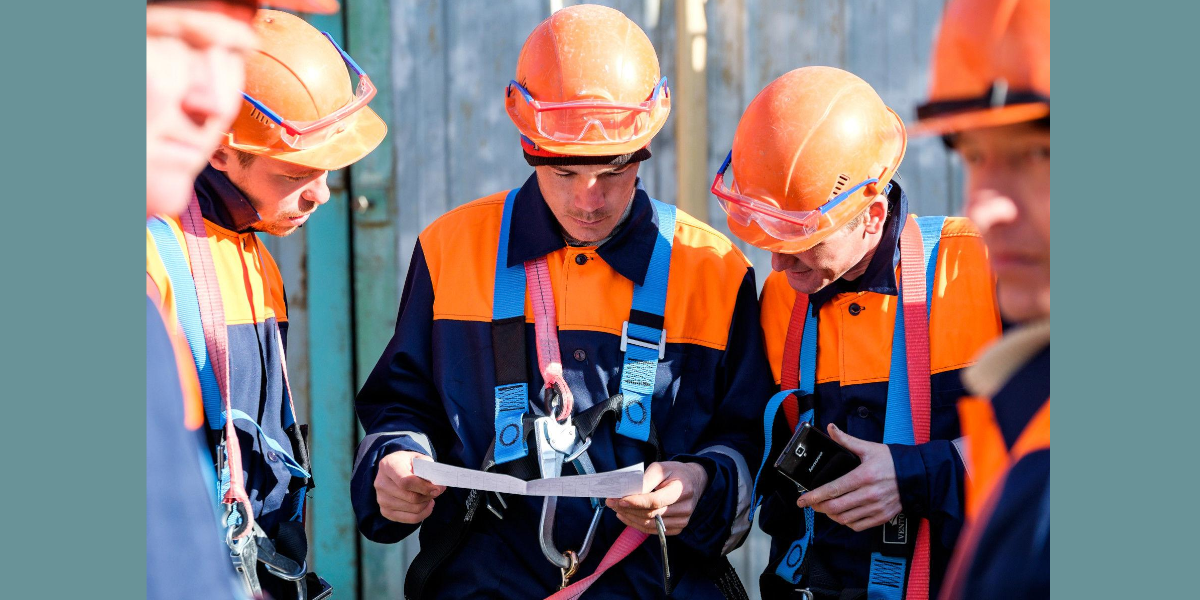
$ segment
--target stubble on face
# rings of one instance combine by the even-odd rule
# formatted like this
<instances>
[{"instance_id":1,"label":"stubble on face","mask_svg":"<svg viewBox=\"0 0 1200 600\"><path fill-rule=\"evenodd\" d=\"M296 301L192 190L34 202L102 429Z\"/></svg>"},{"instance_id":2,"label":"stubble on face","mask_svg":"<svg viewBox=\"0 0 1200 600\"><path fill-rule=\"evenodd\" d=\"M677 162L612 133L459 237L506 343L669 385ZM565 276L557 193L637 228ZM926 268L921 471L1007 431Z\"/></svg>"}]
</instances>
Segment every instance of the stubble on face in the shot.
<instances>
[{"instance_id":1,"label":"stubble on face","mask_svg":"<svg viewBox=\"0 0 1200 600\"><path fill-rule=\"evenodd\" d=\"M602 165L570 166L542 166L536 167L539 188L546 203L567 236L572 239L587 243L601 241L610 235L619 223L624 212L635 194L638 163L617 166Z\"/></svg>"}]
</instances>

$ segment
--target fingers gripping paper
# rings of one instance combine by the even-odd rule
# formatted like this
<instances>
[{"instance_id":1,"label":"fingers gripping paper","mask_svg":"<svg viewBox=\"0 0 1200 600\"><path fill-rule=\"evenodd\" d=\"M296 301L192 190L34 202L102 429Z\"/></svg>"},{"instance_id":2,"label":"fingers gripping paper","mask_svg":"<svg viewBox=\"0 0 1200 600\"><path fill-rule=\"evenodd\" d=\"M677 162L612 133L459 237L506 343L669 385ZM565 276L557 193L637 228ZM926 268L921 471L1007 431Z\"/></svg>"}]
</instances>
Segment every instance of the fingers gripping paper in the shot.
<instances>
[{"instance_id":1,"label":"fingers gripping paper","mask_svg":"<svg viewBox=\"0 0 1200 600\"><path fill-rule=\"evenodd\" d=\"M416 475L436 485L522 495L601 498L619 498L642 493L644 467L641 463L610 472L525 481L511 476L456 467L427 460L416 460L413 464Z\"/></svg>"}]
</instances>

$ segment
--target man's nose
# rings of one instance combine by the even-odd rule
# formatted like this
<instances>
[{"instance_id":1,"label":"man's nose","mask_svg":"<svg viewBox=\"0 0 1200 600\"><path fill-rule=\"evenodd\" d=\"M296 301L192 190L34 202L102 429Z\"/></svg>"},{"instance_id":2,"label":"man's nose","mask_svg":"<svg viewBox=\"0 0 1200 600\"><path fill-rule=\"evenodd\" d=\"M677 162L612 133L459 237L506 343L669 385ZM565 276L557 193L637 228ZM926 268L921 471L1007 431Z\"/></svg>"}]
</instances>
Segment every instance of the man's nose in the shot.
<instances>
[{"instance_id":1,"label":"man's nose","mask_svg":"<svg viewBox=\"0 0 1200 600\"><path fill-rule=\"evenodd\" d=\"M605 204L603 192L597 178L592 177L588 178L581 178L582 180L574 191L574 205L579 211L586 212L593 212L603 208Z\"/></svg>"},{"instance_id":2,"label":"man's nose","mask_svg":"<svg viewBox=\"0 0 1200 600\"><path fill-rule=\"evenodd\" d=\"M1013 223L1019 216L1017 195L1007 176L998 169L988 169L970 174L970 183L968 187L965 214L984 232L995 226Z\"/></svg>"},{"instance_id":3,"label":"man's nose","mask_svg":"<svg viewBox=\"0 0 1200 600\"><path fill-rule=\"evenodd\" d=\"M308 184L302 194L302 199L322 205L329 201L331 194L328 184L328 171L325 171L318 177Z\"/></svg>"},{"instance_id":4,"label":"man's nose","mask_svg":"<svg viewBox=\"0 0 1200 600\"><path fill-rule=\"evenodd\" d=\"M771 264L773 271L781 272L789 269L794 263L796 259L790 255L778 253L772 253Z\"/></svg>"}]
</instances>

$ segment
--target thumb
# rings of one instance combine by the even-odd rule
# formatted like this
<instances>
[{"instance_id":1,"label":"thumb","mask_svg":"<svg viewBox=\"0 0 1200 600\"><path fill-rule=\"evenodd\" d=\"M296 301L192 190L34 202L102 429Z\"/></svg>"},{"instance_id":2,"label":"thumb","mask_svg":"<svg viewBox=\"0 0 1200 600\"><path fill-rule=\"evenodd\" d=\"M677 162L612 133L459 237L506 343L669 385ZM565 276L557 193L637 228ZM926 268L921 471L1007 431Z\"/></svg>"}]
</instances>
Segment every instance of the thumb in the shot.
<instances>
[{"instance_id":1,"label":"thumb","mask_svg":"<svg viewBox=\"0 0 1200 600\"><path fill-rule=\"evenodd\" d=\"M663 463L655 462L645 468L643 478L643 493L645 494L656 490L669 475L667 468Z\"/></svg>"},{"instance_id":2,"label":"thumb","mask_svg":"<svg viewBox=\"0 0 1200 600\"><path fill-rule=\"evenodd\" d=\"M848 450L852 452L861 458L871 449L871 444L867 442L854 437L842 431L835 424L829 424L828 429L831 439Z\"/></svg>"}]
</instances>

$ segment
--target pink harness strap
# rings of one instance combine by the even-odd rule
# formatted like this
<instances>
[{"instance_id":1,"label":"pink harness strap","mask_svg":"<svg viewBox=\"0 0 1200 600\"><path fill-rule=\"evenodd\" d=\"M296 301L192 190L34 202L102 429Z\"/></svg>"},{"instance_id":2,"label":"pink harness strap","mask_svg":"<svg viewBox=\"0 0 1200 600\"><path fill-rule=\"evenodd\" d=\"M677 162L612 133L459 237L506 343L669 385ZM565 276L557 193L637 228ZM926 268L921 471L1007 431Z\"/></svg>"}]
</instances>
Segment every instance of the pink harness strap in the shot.
<instances>
[{"instance_id":1,"label":"pink harness strap","mask_svg":"<svg viewBox=\"0 0 1200 600\"><path fill-rule=\"evenodd\" d=\"M225 439L230 480L230 484L223 499L224 504L242 503L247 521L238 538L243 537L253 531L253 510L245 489L240 446L232 418L229 389L228 338L219 283L209 247L203 219L197 197L193 193L193 197L180 221L188 249L199 305L205 340L222 399L225 422Z\"/></svg>"},{"instance_id":2,"label":"pink harness strap","mask_svg":"<svg viewBox=\"0 0 1200 600\"><path fill-rule=\"evenodd\" d=\"M926 302L926 273L910 266L923 265L923 242L920 229L914 217L909 215L900 239L901 261L901 281L904 324L906 335L906 354L912 427L915 444L929 443L930 438L931 412L931 375L929 331ZM929 599L930 579L930 525L928 519L921 519L919 527L905 595L905 600L925 600ZM936 261L938 257L932 256L930 261Z\"/></svg>"},{"instance_id":3,"label":"pink harness strap","mask_svg":"<svg viewBox=\"0 0 1200 600\"><path fill-rule=\"evenodd\" d=\"M563 376L563 370L558 336L556 310L553 289L548 270L547 260L544 256L524 263L535 320L535 342L540 370L544 380L546 389L556 386L561 395L563 405L558 415L554 415L560 422L573 413L573 395ZM548 414L553 408L546 406Z\"/></svg>"},{"instance_id":4,"label":"pink harness strap","mask_svg":"<svg viewBox=\"0 0 1200 600\"><path fill-rule=\"evenodd\" d=\"M550 596L545 600L574 600L580 597L602 574L625 558L640 546L649 536L641 531L626 527L603 558L594 573L561 590Z\"/></svg>"}]
</instances>

